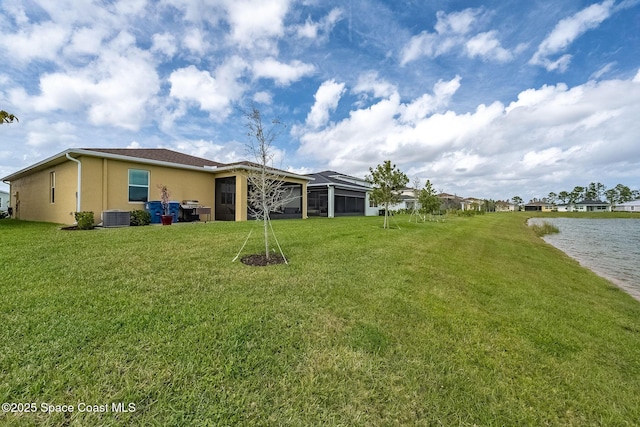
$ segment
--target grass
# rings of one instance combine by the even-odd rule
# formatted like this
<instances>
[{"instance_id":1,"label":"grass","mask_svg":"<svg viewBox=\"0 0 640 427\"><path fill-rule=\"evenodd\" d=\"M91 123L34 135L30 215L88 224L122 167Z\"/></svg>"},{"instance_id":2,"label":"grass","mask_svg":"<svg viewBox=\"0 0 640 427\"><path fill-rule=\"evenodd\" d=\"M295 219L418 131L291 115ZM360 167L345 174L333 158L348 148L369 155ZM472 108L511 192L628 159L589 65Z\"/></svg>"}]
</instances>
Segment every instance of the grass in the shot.
<instances>
[{"instance_id":1,"label":"grass","mask_svg":"<svg viewBox=\"0 0 640 427\"><path fill-rule=\"evenodd\" d=\"M538 238L526 224L526 214L490 214L417 224L397 216L401 229L383 230L381 218L347 218L274 221L274 226L290 264L259 268L231 262L254 223L208 223L67 232L49 224L0 221L2 249L0 272L0 401L75 405L76 412L0 414L0 424L32 426L95 425L348 425L635 425L640 418L640 303ZM135 403L135 413L87 413L76 410L79 404ZM253 237L244 252L258 252L263 244Z\"/></svg>"},{"instance_id":2,"label":"grass","mask_svg":"<svg viewBox=\"0 0 640 427\"><path fill-rule=\"evenodd\" d=\"M544 220L541 224L533 224L529 226L534 232L537 236L541 237L550 234L559 233L559 228L556 226Z\"/></svg>"}]
</instances>

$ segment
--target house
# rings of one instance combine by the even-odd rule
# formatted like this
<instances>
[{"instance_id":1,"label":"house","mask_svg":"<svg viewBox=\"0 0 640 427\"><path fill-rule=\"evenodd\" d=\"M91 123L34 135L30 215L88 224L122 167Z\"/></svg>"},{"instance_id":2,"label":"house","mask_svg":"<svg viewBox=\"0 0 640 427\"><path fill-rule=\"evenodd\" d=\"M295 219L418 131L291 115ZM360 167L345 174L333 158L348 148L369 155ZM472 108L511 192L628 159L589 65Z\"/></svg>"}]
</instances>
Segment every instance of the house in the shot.
<instances>
[{"instance_id":1,"label":"house","mask_svg":"<svg viewBox=\"0 0 640 427\"><path fill-rule=\"evenodd\" d=\"M459 197L459 196L446 193L441 193L436 195L441 202L441 210L456 209L463 209L463 198Z\"/></svg>"},{"instance_id":2,"label":"house","mask_svg":"<svg viewBox=\"0 0 640 427\"><path fill-rule=\"evenodd\" d=\"M560 204L555 206L557 212L572 212L574 209L574 205L572 204Z\"/></svg>"},{"instance_id":3,"label":"house","mask_svg":"<svg viewBox=\"0 0 640 427\"><path fill-rule=\"evenodd\" d=\"M497 201L495 205L495 211L498 212L514 212L516 209L516 205L507 201Z\"/></svg>"},{"instance_id":4,"label":"house","mask_svg":"<svg viewBox=\"0 0 640 427\"><path fill-rule=\"evenodd\" d=\"M623 203L618 204L614 206L613 207L613 211L626 212L636 212L640 213L640 200L633 200L635 201L631 201Z\"/></svg>"},{"instance_id":5,"label":"house","mask_svg":"<svg viewBox=\"0 0 640 427\"><path fill-rule=\"evenodd\" d=\"M531 202L527 204L524 205L524 210L527 211L535 211L550 212L554 209L553 204L546 202L542 201L539 201L535 202Z\"/></svg>"},{"instance_id":6,"label":"house","mask_svg":"<svg viewBox=\"0 0 640 427\"><path fill-rule=\"evenodd\" d=\"M462 207L462 210L473 210L477 211L481 210L484 205L484 200L472 197L468 197L468 198L463 199L461 207Z\"/></svg>"},{"instance_id":7,"label":"house","mask_svg":"<svg viewBox=\"0 0 640 427\"><path fill-rule=\"evenodd\" d=\"M378 208L369 200L371 185L366 180L332 171L324 171L306 175L312 181L307 184L307 215L312 216L321 216L328 217L365 215L369 216L378 215Z\"/></svg>"},{"instance_id":8,"label":"house","mask_svg":"<svg viewBox=\"0 0 640 427\"><path fill-rule=\"evenodd\" d=\"M584 200L574 204L574 211L579 212L602 212L611 211L611 205L605 202L590 200Z\"/></svg>"},{"instance_id":9,"label":"house","mask_svg":"<svg viewBox=\"0 0 640 427\"><path fill-rule=\"evenodd\" d=\"M10 197L9 199L9 193L5 191L0 190L0 212L5 212L8 210Z\"/></svg>"},{"instance_id":10,"label":"house","mask_svg":"<svg viewBox=\"0 0 640 427\"><path fill-rule=\"evenodd\" d=\"M173 201L197 201L198 205L211 207L211 220L245 221L249 218L247 202L248 188L248 176L257 166L248 162L225 164L165 149L68 149L1 179L10 185L10 202L14 210L14 217L19 219L70 224L74 222L74 211L92 211L98 223L103 212L113 210L131 211L144 209L148 201L159 200L158 184L163 184L168 187ZM307 218L307 185L311 178L275 169L293 193L301 196L286 206L285 210L300 218Z\"/></svg>"},{"instance_id":11,"label":"house","mask_svg":"<svg viewBox=\"0 0 640 427\"><path fill-rule=\"evenodd\" d=\"M389 206L389 211L411 211L419 205L418 200L416 196L416 190L413 188L405 187L398 191L397 191L400 201L394 204Z\"/></svg>"}]
</instances>

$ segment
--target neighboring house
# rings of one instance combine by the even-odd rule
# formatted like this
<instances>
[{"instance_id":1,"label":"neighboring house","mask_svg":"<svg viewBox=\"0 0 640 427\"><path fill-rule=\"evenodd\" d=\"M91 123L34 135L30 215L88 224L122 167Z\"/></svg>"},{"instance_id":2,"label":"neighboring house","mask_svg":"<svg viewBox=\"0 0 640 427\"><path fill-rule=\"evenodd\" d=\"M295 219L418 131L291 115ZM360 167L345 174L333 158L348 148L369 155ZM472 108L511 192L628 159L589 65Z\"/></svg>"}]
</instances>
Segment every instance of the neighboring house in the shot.
<instances>
[{"instance_id":1,"label":"neighboring house","mask_svg":"<svg viewBox=\"0 0 640 427\"><path fill-rule=\"evenodd\" d=\"M10 200L9 193L8 193L4 191L0 190L0 211L6 212L7 211L9 206L10 206Z\"/></svg>"},{"instance_id":2,"label":"neighboring house","mask_svg":"<svg viewBox=\"0 0 640 427\"><path fill-rule=\"evenodd\" d=\"M441 210L456 209L463 209L463 198L459 197L459 196L446 193L441 193L436 196L440 199L441 203Z\"/></svg>"},{"instance_id":3,"label":"neighboring house","mask_svg":"<svg viewBox=\"0 0 640 427\"><path fill-rule=\"evenodd\" d=\"M469 197L462 200L462 210L474 210L478 211L481 210L484 205L484 200L471 197Z\"/></svg>"},{"instance_id":4,"label":"neighboring house","mask_svg":"<svg viewBox=\"0 0 640 427\"><path fill-rule=\"evenodd\" d=\"M495 206L496 210L496 212L514 212L516 209L516 205L512 203L505 201L497 201Z\"/></svg>"},{"instance_id":5,"label":"neighboring house","mask_svg":"<svg viewBox=\"0 0 640 427\"><path fill-rule=\"evenodd\" d=\"M640 213L640 200L634 200L636 201L631 201L623 203L618 204L614 206L613 207L613 211L630 212L635 212Z\"/></svg>"},{"instance_id":6,"label":"neighboring house","mask_svg":"<svg viewBox=\"0 0 640 427\"><path fill-rule=\"evenodd\" d=\"M590 200L584 200L574 204L574 211L579 212L602 212L611 211L611 205L605 202Z\"/></svg>"},{"instance_id":7,"label":"neighboring house","mask_svg":"<svg viewBox=\"0 0 640 427\"><path fill-rule=\"evenodd\" d=\"M524 205L524 210L527 211L534 211L551 212L554 208L553 204L546 202L531 202L529 203Z\"/></svg>"},{"instance_id":8,"label":"neighboring house","mask_svg":"<svg viewBox=\"0 0 640 427\"><path fill-rule=\"evenodd\" d=\"M572 212L574 209L574 205L570 204L558 204L560 205L556 205L555 207L558 212Z\"/></svg>"},{"instance_id":9,"label":"neighboring house","mask_svg":"<svg viewBox=\"0 0 640 427\"><path fill-rule=\"evenodd\" d=\"M338 216L378 215L378 208L370 200L371 185L366 180L332 171L324 171L305 175L312 180L307 186L307 215L314 216L334 217Z\"/></svg>"},{"instance_id":10,"label":"neighboring house","mask_svg":"<svg viewBox=\"0 0 640 427\"><path fill-rule=\"evenodd\" d=\"M397 192L399 193L400 201L397 203L389 206L389 211L401 211L399 210L408 211L412 211L418 203L415 193L415 189L406 187Z\"/></svg>"},{"instance_id":11,"label":"neighboring house","mask_svg":"<svg viewBox=\"0 0 640 427\"><path fill-rule=\"evenodd\" d=\"M74 211L92 211L98 223L104 211L111 210L131 211L144 209L147 201L159 200L158 184L163 184L168 187L172 201L197 200L199 205L211 208L211 219L243 221L248 219L247 195L248 191L247 174L256 169L254 164L246 162L229 165L165 149L69 149L1 179L10 185L11 204L14 208L14 217L19 219L70 224L74 222ZM285 207L298 217L306 218L308 177L281 171L276 171L299 198Z\"/></svg>"}]
</instances>

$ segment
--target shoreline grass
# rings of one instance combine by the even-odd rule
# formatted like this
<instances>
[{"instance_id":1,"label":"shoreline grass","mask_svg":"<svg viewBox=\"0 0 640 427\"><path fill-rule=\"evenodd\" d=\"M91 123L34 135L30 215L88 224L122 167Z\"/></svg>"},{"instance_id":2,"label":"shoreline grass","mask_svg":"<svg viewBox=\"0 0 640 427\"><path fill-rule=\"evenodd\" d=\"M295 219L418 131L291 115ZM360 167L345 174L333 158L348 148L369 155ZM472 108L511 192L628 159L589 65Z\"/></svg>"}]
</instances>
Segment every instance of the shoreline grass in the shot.
<instances>
[{"instance_id":1,"label":"shoreline grass","mask_svg":"<svg viewBox=\"0 0 640 427\"><path fill-rule=\"evenodd\" d=\"M29 402L59 404L134 402L136 412L0 414L0 424L11 425L389 425L633 425L640 417L640 303L537 237L526 224L529 212L448 218L446 222L410 223L400 218L402 229L382 230L380 218L343 218L277 221L273 225L290 264L259 268L231 262L254 223L215 223L66 232L50 224L0 221L0 240L3 246L0 270L0 397L3 402ZM250 239L245 252L260 252L260 239Z\"/></svg>"},{"instance_id":2,"label":"shoreline grass","mask_svg":"<svg viewBox=\"0 0 640 427\"><path fill-rule=\"evenodd\" d=\"M558 227L546 221L545 221L540 224L535 223L530 225L530 227L538 237L542 237L546 235L551 234L559 233L560 231Z\"/></svg>"}]
</instances>

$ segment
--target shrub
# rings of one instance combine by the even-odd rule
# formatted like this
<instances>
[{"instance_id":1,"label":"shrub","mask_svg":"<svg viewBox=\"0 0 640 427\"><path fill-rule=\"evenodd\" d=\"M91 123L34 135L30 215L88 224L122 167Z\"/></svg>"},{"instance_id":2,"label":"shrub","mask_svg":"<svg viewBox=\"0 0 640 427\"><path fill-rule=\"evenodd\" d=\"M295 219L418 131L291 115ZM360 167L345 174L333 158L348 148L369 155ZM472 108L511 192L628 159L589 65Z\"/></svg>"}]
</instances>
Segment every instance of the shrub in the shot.
<instances>
[{"instance_id":1,"label":"shrub","mask_svg":"<svg viewBox=\"0 0 640 427\"><path fill-rule=\"evenodd\" d=\"M81 212L75 212L75 219L77 223L77 228L83 230L88 230L94 228L94 213L89 211L85 211Z\"/></svg>"},{"instance_id":2,"label":"shrub","mask_svg":"<svg viewBox=\"0 0 640 427\"><path fill-rule=\"evenodd\" d=\"M142 210L135 210L130 212L130 226L143 226L151 224L151 216L149 212Z\"/></svg>"}]
</instances>

